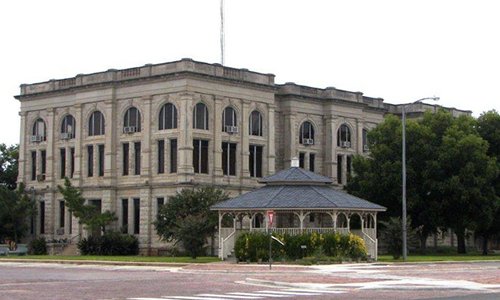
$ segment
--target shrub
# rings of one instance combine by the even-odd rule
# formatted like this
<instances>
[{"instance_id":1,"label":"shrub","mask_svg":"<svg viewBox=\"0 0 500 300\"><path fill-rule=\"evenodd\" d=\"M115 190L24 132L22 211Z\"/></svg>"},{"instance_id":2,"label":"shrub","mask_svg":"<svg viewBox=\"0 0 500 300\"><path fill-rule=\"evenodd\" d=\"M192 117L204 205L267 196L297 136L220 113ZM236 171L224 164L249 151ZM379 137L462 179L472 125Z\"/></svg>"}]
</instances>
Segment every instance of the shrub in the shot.
<instances>
[{"instance_id":1,"label":"shrub","mask_svg":"<svg viewBox=\"0 0 500 300\"><path fill-rule=\"evenodd\" d=\"M362 238L352 234L348 235L341 235L337 233L320 234L316 233L306 233L308 234L292 235L286 234L282 236L274 234L276 237L284 242L284 247L273 241L273 259L287 258L291 260L302 259L306 257L314 257L314 262L323 260L336 262L346 258L357 260L366 258L367 252L365 244ZM239 261L250 261L254 262L260 260L265 261L269 259L269 235L264 233L255 232L241 234L236 240L235 245L235 255ZM304 250L302 246L306 247Z\"/></svg>"},{"instance_id":2,"label":"shrub","mask_svg":"<svg viewBox=\"0 0 500 300\"><path fill-rule=\"evenodd\" d=\"M31 241L28 246L28 252L33 255L46 255L47 253L47 243L44 237L40 237Z\"/></svg>"},{"instance_id":3,"label":"shrub","mask_svg":"<svg viewBox=\"0 0 500 300\"><path fill-rule=\"evenodd\" d=\"M139 250L139 245L138 240L135 236L126 234L122 234L117 232L109 232L101 236L90 236L81 240L78 244L78 247L82 255L137 255Z\"/></svg>"}]
</instances>

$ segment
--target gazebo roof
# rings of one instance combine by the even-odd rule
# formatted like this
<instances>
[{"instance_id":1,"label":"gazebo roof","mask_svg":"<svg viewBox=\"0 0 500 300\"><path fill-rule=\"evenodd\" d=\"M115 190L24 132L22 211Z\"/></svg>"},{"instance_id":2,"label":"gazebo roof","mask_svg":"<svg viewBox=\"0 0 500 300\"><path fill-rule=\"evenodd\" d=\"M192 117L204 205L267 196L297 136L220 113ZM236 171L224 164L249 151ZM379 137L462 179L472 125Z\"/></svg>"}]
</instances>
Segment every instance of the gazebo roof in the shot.
<instances>
[{"instance_id":1,"label":"gazebo roof","mask_svg":"<svg viewBox=\"0 0 500 300\"><path fill-rule=\"evenodd\" d=\"M211 207L214 210L265 210L276 209L280 210L293 209L341 209L385 211L385 207L370 202L365 200L334 189L326 185L322 186L306 185L272 185L259 188L234 198L218 203Z\"/></svg>"},{"instance_id":2,"label":"gazebo roof","mask_svg":"<svg viewBox=\"0 0 500 300\"><path fill-rule=\"evenodd\" d=\"M261 183L271 184L275 185L278 184L289 185L294 184L312 185L322 184L320 185L329 184L333 183L330 178L323 176L317 174L303 169L298 167L291 167L291 168L284 170L278 172L274 174L263 178L258 181Z\"/></svg>"},{"instance_id":3,"label":"gazebo roof","mask_svg":"<svg viewBox=\"0 0 500 300\"><path fill-rule=\"evenodd\" d=\"M262 179L258 181L267 185L233 198L214 205L210 208L213 210L268 210L275 209L279 210L302 209L318 209L366 210L379 211L386 211L385 207L372 203L368 201L334 189L331 186L332 181L331 179L297 167L292 167Z\"/></svg>"}]
</instances>

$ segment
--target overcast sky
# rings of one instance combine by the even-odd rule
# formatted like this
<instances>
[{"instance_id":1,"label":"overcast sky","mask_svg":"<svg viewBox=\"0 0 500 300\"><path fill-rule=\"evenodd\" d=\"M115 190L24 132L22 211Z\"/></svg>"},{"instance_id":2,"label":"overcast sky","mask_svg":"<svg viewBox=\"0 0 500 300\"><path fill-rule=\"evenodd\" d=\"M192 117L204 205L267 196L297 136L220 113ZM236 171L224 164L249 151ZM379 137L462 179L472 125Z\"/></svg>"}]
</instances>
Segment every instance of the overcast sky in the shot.
<instances>
[{"instance_id":1,"label":"overcast sky","mask_svg":"<svg viewBox=\"0 0 500 300\"><path fill-rule=\"evenodd\" d=\"M276 74L276 83L291 82L321 88L332 86L340 89L363 92L367 96L384 98L387 103L405 103L429 96L439 96L441 105L473 111L474 117L489 109L500 110L500 98L497 89L500 84L500 1L443 1L381 1L251 0L225 0L226 24L226 66ZM19 85L75 76L80 73L89 73L178 60L187 57L210 63L220 63L219 33L220 29L219 0L123 1L85 1L18 0L0 2L0 52L0 98L2 102L0 113L0 143L19 143L19 102L12 97L19 94Z\"/></svg>"}]
</instances>

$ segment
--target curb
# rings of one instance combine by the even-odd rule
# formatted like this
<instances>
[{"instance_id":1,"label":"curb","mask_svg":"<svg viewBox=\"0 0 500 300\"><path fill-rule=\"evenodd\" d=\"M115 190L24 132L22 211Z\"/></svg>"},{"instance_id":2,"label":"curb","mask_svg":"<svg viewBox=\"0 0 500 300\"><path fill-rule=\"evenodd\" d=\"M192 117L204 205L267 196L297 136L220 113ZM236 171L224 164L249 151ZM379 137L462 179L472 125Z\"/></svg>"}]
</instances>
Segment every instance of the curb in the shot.
<instances>
[{"instance_id":1,"label":"curb","mask_svg":"<svg viewBox=\"0 0 500 300\"><path fill-rule=\"evenodd\" d=\"M39 259L35 260L29 259L0 259L0 263L6 262L23 263L29 263L62 264L89 265L100 265L123 266L143 266L166 267L182 267L194 264L182 263L173 263L151 262L132 262L110 261L88 260L47 260Z\"/></svg>"}]
</instances>

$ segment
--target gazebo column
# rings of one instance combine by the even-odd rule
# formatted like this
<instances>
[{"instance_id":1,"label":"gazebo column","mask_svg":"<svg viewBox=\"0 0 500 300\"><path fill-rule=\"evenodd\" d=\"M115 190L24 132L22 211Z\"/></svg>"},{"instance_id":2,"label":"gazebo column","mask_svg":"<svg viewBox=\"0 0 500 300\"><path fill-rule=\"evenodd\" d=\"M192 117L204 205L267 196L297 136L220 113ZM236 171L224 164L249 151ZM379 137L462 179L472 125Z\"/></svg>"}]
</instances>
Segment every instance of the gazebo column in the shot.
<instances>
[{"instance_id":1,"label":"gazebo column","mask_svg":"<svg viewBox=\"0 0 500 300\"><path fill-rule=\"evenodd\" d=\"M254 214L250 213L249 216L249 231L251 232L253 228L253 220Z\"/></svg>"},{"instance_id":2,"label":"gazebo column","mask_svg":"<svg viewBox=\"0 0 500 300\"><path fill-rule=\"evenodd\" d=\"M222 246L222 241L223 239L221 235L222 231L221 228L222 224L222 220L223 214L220 210L218 216L219 216L218 223L219 235L218 233L219 245L219 258L223 259Z\"/></svg>"},{"instance_id":3,"label":"gazebo column","mask_svg":"<svg viewBox=\"0 0 500 300\"><path fill-rule=\"evenodd\" d=\"M347 228L349 234L350 232L350 218L351 214L349 213L347 214L345 214L347 222Z\"/></svg>"},{"instance_id":4,"label":"gazebo column","mask_svg":"<svg viewBox=\"0 0 500 300\"><path fill-rule=\"evenodd\" d=\"M364 220L366 216L366 213L364 213L360 215L361 223L361 229L362 233L365 233L364 226Z\"/></svg>"},{"instance_id":5,"label":"gazebo column","mask_svg":"<svg viewBox=\"0 0 500 300\"><path fill-rule=\"evenodd\" d=\"M301 233L303 232L304 224L304 220L306 216L302 210L301 210L299 215L300 229Z\"/></svg>"}]
</instances>

